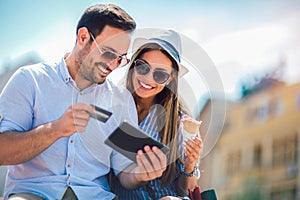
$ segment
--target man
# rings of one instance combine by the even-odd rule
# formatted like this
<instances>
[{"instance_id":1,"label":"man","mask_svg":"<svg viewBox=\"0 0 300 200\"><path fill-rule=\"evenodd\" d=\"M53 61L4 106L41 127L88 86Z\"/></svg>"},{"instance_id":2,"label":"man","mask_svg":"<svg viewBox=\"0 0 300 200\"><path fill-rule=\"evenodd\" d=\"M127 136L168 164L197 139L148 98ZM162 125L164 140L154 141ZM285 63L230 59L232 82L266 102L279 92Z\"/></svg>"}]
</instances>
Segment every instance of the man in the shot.
<instances>
[{"instance_id":1,"label":"man","mask_svg":"<svg viewBox=\"0 0 300 200\"><path fill-rule=\"evenodd\" d=\"M116 196L110 192L106 176L111 168L113 168L123 186L129 189L134 189L157 177L161 176L166 167L166 157L158 148L146 146L143 150L148 154L146 155L139 151L136 158L138 164L133 164L127 159L104 144L104 141L113 130L125 119L137 124L135 105L129 92L115 87L106 77L119 66L128 63L126 55L130 42L130 35L136 27L134 20L124 11L115 5L107 4L100 4L87 8L77 25L77 37L74 49L57 64L38 64L21 68L15 73L7 84L0 97L0 112L3 117L0 123L0 165L9 165L4 199L112 199ZM89 117L96 110L91 104L97 105L112 112L111 117L105 124Z\"/></svg>"}]
</instances>

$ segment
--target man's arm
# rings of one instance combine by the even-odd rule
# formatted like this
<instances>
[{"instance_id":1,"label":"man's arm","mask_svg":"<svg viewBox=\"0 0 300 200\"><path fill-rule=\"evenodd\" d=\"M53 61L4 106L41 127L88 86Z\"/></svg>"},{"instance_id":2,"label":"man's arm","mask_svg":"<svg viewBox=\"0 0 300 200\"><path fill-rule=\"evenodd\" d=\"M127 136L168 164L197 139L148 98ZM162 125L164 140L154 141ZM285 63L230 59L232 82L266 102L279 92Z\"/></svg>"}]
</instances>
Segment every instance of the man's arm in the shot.
<instances>
[{"instance_id":1,"label":"man's arm","mask_svg":"<svg viewBox=\"0 0 300 200\"><path fill-rule=\"evenodd\" d=\"M55 121L44 124L37 127L29 131L24 132L10 131L0 133L0 165L9 165L18 164L27 161L31 159L42 152L50 146L57 140L62 137L67 137L71 135L76 132L83 132L89 120L89 112L93 112L95 111L93 107L89 105L83 104L77 104L69 107L62 117Z\"/></svg>"},{"instance_id":2,"label":"man's arm","mask_svg":"<svg viewBox=\"0 0 300 200\"><path fill-rule=\"evenodd\" d=\"M142 150L139 150L136 157L137 163L132 164L123 170L118 176L120 183L127 189L135 189L144 185L149 181L157 178L162 176L162 175L166 168L167 164L167 160L166 156L160 149L156 147L152 147L152 150L149 146L145 146L144 149L145 153L144 154Z\"/></svg>"}]
</instances>

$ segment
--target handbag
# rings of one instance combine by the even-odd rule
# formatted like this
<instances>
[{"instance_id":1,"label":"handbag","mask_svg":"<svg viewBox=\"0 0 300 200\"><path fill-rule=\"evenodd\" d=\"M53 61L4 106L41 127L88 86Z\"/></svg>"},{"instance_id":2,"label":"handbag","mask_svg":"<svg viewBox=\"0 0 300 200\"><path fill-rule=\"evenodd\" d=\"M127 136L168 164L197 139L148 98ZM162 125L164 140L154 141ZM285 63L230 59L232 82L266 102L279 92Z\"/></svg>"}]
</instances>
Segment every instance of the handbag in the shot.
<instances>
[{"instance_id":1,"label":"handbag","mask_svg":"<svg viewBox=\"0 0 300 200\"><path fill-rule=\"evenodd\" d=\"M207 190L202 192L201 191L199 186L197 186L193 189L195 190L190 190L189 188L188 192L189 190L189 198L192 200L217 200L217 197L214 189Z\"/></svg>"}]
</instances>

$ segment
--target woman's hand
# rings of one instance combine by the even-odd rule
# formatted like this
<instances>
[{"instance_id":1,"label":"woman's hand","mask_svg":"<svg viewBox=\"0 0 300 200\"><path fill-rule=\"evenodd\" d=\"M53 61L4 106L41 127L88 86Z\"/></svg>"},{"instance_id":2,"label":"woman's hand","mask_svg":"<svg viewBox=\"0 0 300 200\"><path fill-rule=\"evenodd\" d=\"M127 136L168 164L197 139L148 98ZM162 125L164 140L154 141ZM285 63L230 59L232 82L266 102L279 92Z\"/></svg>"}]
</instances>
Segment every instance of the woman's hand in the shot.
<instances>
[{"instance_id":1,"label":"woman's hand","mask_svg":"<svg viewBox=\"0 0 300 200\"><path fill-rule=\"evenodd\" d=\"M202 122L203 121L198 121L194 119L187 115L183 115L182 118L184 132L183 134L183 138L185 145L185 156L186 158L184 163L185 167L185 171L188 173L193 172L195 164L198 162L203 151L203 142L199 133L199 129Z\"/></svg>"},{"instance_id":2,"label":"woman's hand","mask_svg":"<svg viewBox=\"0 0 300 200\"><path fill-rule=\"evenodd\" d=\"M201 138L197 136L193 139L188 139L190 140L186 141L185 148L185 154L186 158L184 163L186 172L189 173L194 171L194 167L195 165L198 161L203 151L203 142Z\"/></svg>"},{"instance_id":3,"label":"woman's hand","mask_svg":"<svg viewBox=\"0 0 300 200\"><path fill-rule=\"evenodd\" d=\"M135 176L138 181L144 182L156 179L156 178L161 177L167 166L167 158L165 154L157 147L155 146L151 148L147 145L144 148L145 153L141 150L140 149L137 153L136 159L137 163L137 167L135 171Z\"/></svg>"}]
</instances>

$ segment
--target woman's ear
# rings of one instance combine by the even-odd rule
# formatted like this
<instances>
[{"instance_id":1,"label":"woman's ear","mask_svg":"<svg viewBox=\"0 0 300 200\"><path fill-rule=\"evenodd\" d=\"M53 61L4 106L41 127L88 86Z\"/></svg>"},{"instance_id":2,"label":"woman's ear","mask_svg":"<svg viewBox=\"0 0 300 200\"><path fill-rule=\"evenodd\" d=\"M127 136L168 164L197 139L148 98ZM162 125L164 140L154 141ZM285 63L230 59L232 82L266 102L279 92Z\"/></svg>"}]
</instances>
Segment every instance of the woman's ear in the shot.
<instances>
[{"instance_id":1,"label":"woman's ear","mask_svg":"<svg viewBox=\"0 0 300 200\"><path fill-rule=\"evenodd\" d=\"M177 75L175 73L171 73L171 75L167 82L166 83L167 86L175 77Z\"/></svg>"},{"instance_id":2,"label":"woman's ear","mask_svg":"<svg viewBox=\"0 0 300 200\"><path fill-rule=\"evenodd\" d=\"M173 76L171 76L168 80L165 85L168 86L173 79Z\"/></svg>"},{"instance_id":3,"label":"woman's ear","mask_svg":"<svg viewBox=\"0 0 300 200\"><path fill-rule=\"evenodd\" d=\"M83 46L89 41L91 36L90 37L90 33L86 27L83 27L78 29L77 40L78 45Z\"/></svg>"}]
</instances>

